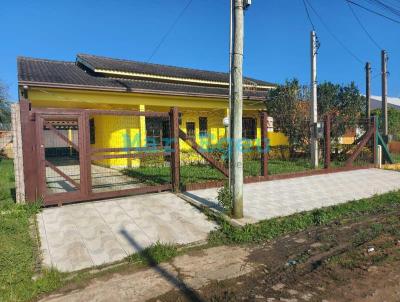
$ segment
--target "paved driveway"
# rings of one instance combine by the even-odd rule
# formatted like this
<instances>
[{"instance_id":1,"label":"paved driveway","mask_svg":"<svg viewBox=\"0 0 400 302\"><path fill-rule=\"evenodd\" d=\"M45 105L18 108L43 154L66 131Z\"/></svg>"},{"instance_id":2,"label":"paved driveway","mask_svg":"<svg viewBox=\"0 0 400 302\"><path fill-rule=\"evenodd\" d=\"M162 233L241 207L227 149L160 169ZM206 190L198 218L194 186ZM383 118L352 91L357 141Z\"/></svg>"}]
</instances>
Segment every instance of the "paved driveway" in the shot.
<instances>
[{"instance_id":1,"label":"paved driveway","mask_svg":"<svg viewBox=\"0 0 400 302\"><path fill-rule=\"evenodd\" d=\"M100 165L91 164L92 182L92 191L96 193L100 192L115 191L137 188L145 186L146 185L139 180L125 175L121 170L99 166ZM61 193L70 192L76 190L75 186L70 183L63 177L49 167L46 167L46 179L47 187L50 193ZM71 160L61 163L54 163L60 170L78 183L80 182L80 168L79 163Z\"/></svg>"},{"instance_id":2,"label":"paved driveway","mask_svg":"<svg viewBox=\"0 0 400 302\"><path fill-rule=\"evenodd\" d=\"M364 169L351 171L335 173L272 181L249 184L244 185L244 219L239 220L242 223L253 223L258 221L275 217L289 215L294 213L337 204L353 200L364 198L394 190L400 190L400 172L376 169ZM210 207L219 209L216 198L218 189L214 188L210 189L198 190L185 193L189 197Z\"/></svg>"},{"instance_id":3,"label":"paved driveway","mask_svg":"<svg viewBox=\"0 0 400 302\"><path fill-rule=\"evenodd\" d=\"M62 271L73 271L117 261L146 247L158 241L165 243L184 244L205 240L209 232L215 228L215 224L208 220L206 216L172 193L162 193L134 196L117 199L70 205L45 209L37 216L43 255L43 263L49 267L53 266Z\"/></svg>"}]
</instances>

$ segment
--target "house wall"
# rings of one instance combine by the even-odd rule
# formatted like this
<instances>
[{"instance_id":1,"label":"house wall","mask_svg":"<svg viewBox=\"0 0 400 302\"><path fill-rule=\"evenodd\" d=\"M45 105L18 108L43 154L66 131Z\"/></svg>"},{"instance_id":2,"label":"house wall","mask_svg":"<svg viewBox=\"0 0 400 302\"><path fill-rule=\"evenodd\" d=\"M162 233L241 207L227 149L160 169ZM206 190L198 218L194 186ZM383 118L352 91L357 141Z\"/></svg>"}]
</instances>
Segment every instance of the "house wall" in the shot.
<instances>
[{"instance_id":1,"label":"house wall","mask_svg":"<svg viewBox=\"0 0 400 302\"><path fill-rule=\"evenodd\" d=\"M226 138L225 128L222 121L228 114L228 103L226 99L174 96L153 95L126 93L113 93L109 92L57 89L39 89L31 88L29 92L29 99L34 107L61 108L113 109L149 111L160 112L168 112L172 106L176 106L182 114L180 127L186 133L186 122L194 122L196 139L197 143L204 147L218 144ZM95 143L91 147L100 148L146 147L146 118L142 117L101 115L94 116L95 132ZM254 117L257 121L257 139L246 142L248 146L259 146L261 141L261 133L259 111L265 109L264 104L256 104L245 101L243 117ZM98 164L115 167L127 167L140 165L140 159L105 159L97 162ZM200 159L198 155L191 151L191 147L181 140L181 160L190 162ZM268 132L271 146L280 145L287 145L287 139L282 133ZM208 137L204 138L200 137L199 117L207 117Z\"/></svg>"}]
</instances>

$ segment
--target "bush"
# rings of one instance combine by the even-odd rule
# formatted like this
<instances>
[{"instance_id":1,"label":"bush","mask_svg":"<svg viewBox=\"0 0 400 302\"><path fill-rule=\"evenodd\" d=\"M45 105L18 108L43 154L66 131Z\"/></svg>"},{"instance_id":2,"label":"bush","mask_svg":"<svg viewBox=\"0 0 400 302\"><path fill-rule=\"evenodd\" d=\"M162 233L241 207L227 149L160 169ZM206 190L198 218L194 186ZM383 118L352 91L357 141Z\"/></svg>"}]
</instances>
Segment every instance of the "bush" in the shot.
<instances>
[{"instance_id":1,"label":"bush","mask_svg":"<svg viewBox=\"0 0 400 302\"><path fill-rule=\"evenodd\" d=\"M278 145L276 146L271 146L268 155L269 153L269 159L275 159L284 160L288 160L290 156L289 147L288 145Z\"/></svg>"},{"instance_id":2,"label":"bush","mask_svg":"<svg viewBox=\"0 0 400 302\"><path fill-rule=\"evenodd\" d=\"M163 155L153 155L155 156L151 156L143 157L140 161L140 166L143 167L161 167L165 166L165 160Z\"/></svg>"},{"instance_id":3,"label":"bush","mask_svg":"<svg viewBox=\"0 0 400 302\"><path fill-rule=\"evenodd\" d=\"M233 196L228 184L226 184L218 191L218 195L217 197L218 203L224 210L227 215L231 215L233 210Z\"/></svg>"},{"instance_id":4,"label":"bush","mask_svg":"<svg viewBox=\"0 0 400 302\"><path fill-rule=\"evenodd\" d=\"M181 150L180 153L180 161L182 165L200 164L204 164L205 162L203 158L197 152L193 150Z\"/></svg>"}]
</instances>

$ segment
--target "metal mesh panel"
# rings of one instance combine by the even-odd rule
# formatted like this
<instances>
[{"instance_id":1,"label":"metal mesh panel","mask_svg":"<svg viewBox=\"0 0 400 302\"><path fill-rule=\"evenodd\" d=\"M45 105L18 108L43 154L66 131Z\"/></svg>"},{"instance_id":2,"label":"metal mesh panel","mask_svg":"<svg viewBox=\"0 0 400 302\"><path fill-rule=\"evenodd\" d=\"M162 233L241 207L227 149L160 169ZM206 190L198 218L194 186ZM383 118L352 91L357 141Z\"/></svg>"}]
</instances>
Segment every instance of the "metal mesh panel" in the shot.
<instances>
[{"instance_id":1,"label":"metal mesh panel","mask_svg":"<svg viewBox=\"0 0 400 302\"><path fill-rule=\"evenodd\" d=\"M110 115L92 115L90 118L90 137L92 153L91 160L91 175L92 189L93 193L127 190L150 186L169 184L171 183L170 150L169 118Z\"/></svg>"},{"instance_id":2,"label":"metal mesh panel","mask_svg":"<svg viewBox=\"0 0 400 302\"><path fill-rule=\"evenodd\" d=\"M363 147L361 147L363 141L372 127L372 122L367 119L347 119L339 116L333 118L331 122L331 167L340 167L345 166L354 153L357 152L358 156L354 159L353 166L363 166L371 164L374 162L374 152L373 135Z\"/></svg>"},{"instance_id":3,"label":"metal mesh panel","mask_svg":"<svg viewBox=\"0 0 400 302\"><path fill-rule=\"evenodd\" d=\"M71 192L79 190L80 180L80 168L79 153L72 145L78 146L79 144L78 124L77 120L68 120L66 121L46 121L46 122L43 128L43 136L45 163L46 168L45 170L46 188L48 193L62 193Z\"/></svg>"}]
</instances>

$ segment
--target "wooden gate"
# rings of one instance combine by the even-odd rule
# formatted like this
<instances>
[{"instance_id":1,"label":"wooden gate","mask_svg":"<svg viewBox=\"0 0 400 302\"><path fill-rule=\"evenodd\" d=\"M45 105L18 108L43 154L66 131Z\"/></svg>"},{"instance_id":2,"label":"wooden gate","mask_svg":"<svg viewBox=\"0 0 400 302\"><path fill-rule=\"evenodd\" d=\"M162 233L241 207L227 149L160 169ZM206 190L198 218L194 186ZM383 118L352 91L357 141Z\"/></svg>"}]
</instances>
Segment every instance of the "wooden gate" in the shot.
<instances>
[{"instance_id":1,"label":"wooden gate","mask_svg":"<svg viewBox=\"0 0 400 302\"><path fill-rule=\"evenodd\" d=\"M93 200L168 190L179 190L179 151L178 112L175 107L169 112L154 112L99 110L84 109L80 110L31 108L22 102L21 106L22 136L24 147L24 165L25 185L30 188L27 192L27 201L33 201L42 199L45 206L50 205ZM158 145L149 145L145 143L139 146L130 145L135 138L128 137L134 132L134 126L141 117L155 117L163 119L163 136ZM135 164L146 158L154 158L161 157L171 168L170 179L161 184L151 184L151 180L141 178L135 169L141 165ZM117 144L113 145L100 146L95 143L92 136L95 132L101 134L99 131L106 131L108 141L119 139L118 143L125 143L122 147ZM123 135L116 136L113 127L119 120L126 128ZM94 130L94 121L103 119L102 129ZM167 143L163 142L168 134L169 139ZM143 141L139 133L139 142ZM126 135L129 140L125 145ZM111 119L115 123L108 123ZM102 137L96 138L101 141ZM119 168L114 166L120 164ZM170 129L166 130L169 124Z\"/></svg>"}]
</instances>

